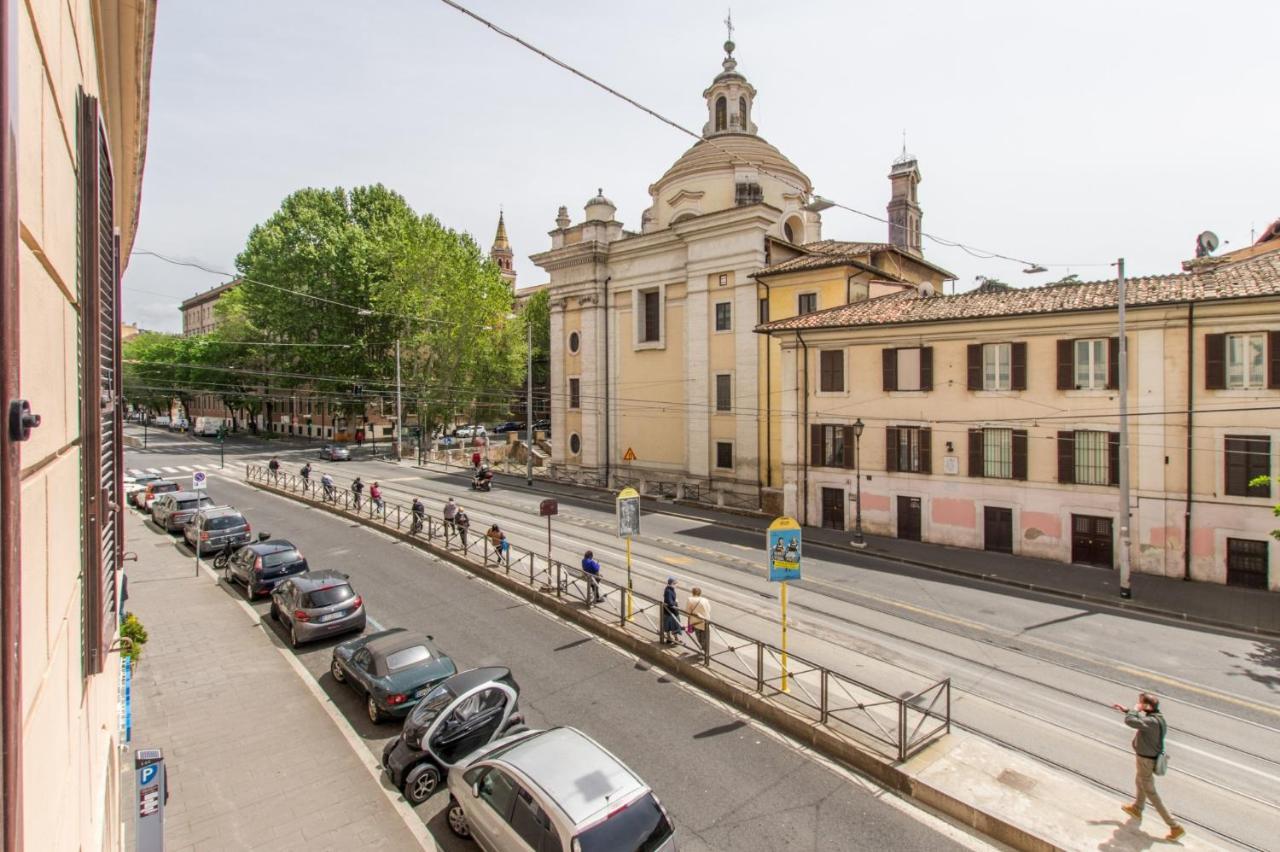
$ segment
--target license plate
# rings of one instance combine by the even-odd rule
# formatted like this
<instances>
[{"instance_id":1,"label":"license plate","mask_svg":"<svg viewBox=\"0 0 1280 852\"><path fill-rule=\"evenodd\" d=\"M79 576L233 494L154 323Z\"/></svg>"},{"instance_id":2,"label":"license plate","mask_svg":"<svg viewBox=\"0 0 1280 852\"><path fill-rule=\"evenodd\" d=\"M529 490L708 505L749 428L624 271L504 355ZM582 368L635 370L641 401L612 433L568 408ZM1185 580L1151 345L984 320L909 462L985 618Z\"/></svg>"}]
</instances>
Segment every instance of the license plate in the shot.
<instances>
[{"instance_id":1,"label":"license plate","mask_svg":"<svg viewBox=\"0 0 1280 852\"><path fill-rule=\"evenodd\" d=\"M340 619L347 614L344 612L336 612L334 613L330 613L323 616L318 620L321 622L331 622Z\"/></svg>"},{"instance_id":2,"label":"license plate","mask_svg":"<svg viewBox=\"0 0 1280 852\"><path fill-rule=\"evenodd\" d=\"M417 690L414 695L415 699L420 699L424 697L430 691L430 687L424 687Z\"/></svg>"}]
</instances>

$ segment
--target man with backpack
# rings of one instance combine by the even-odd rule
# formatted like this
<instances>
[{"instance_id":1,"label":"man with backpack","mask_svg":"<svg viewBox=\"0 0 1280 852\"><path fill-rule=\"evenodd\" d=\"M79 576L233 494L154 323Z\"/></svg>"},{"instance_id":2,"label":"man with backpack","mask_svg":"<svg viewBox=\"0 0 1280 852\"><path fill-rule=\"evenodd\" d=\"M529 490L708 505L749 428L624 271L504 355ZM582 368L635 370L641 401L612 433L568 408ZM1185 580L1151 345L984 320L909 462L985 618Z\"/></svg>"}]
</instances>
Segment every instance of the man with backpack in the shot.
<instances>
[{"instance_id":1,"label":"man with backpack","mask_svg":"<svg viewBox=\"0 0 1280 852\"><path fill-rule=\"evenodd\" d=\"M1163 803L1156 789L1154 775L1164 775L1167 759L1165 752L1166 723L1160 711L1158 697L1143 691L1138 697L1137 707L1130 709L1118 704L1112 704L1113 709L1125 714L1124 723L1136 731L1132 744L1136 757L1136 797L1134 803L1122 805L1122 810L1134 819L1141 820L1145 804L1149 800L1169 827L1169 832L1165 839L1170 842L1175 841L1185 834L1185 830L1172 816Z\"/></svg>"},{"instance_id":2,"label":"man with backpack","mask_svg":"<svg viewBox=\"0 0 1280 852\"><path fill-rule=\"evenodd\" d=\"M464 510L460 506L456 510L453 521L461 540L463 550L466 551L468 544L468 533L470 525L470 521Z\"/></svg>"},{"instance_id":3,"label":"man with backpack","mask_svg":"<svg viewBox=\"0 0 1280 852\"><path fill-rule=\"evenodd\" d=\"M308 460L301 469L300 472L303 482L303 492L305 493L310 490L310 476L312 469L310 462Z\"/></svg>"},{"instance_id":4,"label":"man with backpack","mask_svg":"<svg viewBox=\"0 0 1280 852\"><path fill-rule=\"evenodd\" d=\"M277 457L272 457L268 466L273 483L277 482L279 473L280 464Z\"/></svg>"}]
</instances>

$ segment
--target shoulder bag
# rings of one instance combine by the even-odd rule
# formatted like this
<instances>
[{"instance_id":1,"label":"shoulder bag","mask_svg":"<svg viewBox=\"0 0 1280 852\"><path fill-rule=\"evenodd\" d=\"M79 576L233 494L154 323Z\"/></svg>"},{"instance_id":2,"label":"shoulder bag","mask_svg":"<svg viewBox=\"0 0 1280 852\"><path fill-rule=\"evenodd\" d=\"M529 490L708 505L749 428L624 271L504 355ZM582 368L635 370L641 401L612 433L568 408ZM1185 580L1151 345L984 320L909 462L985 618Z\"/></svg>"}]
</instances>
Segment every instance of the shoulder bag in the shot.
<instances>
[{"instance_id":1,"label":"shoulder bag","mask_svg":"<svg viewBox=\"0 0 1280 852\"><path fill-rule=\"evenodd\" d=\"M1161 732L1160 751L1155 759L1153 771L1154 775L1161 776L1165 775L1167 771L1168 761L1168 755L1165 749L1165 738L1167 731L1167 726L1161 715L1158 719Z\"/></svg>"}]
</instances>

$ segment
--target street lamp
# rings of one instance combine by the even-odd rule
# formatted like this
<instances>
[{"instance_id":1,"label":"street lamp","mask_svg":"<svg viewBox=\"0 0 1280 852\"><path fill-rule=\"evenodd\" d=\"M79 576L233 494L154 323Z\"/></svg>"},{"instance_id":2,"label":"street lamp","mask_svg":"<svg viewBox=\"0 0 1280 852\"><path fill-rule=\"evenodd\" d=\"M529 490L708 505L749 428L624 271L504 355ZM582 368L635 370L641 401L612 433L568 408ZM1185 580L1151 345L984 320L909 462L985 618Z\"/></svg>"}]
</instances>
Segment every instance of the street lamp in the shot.
<instances>
[{"instance_id":1,"label":"street lamp","mask_svg":"<svg viewBox=\"0 0 1280 852\"><path fill-rule=\"evenodd\" d=\"M533 403L532 396L533 388L532 365L532 324L526 318L527 336L527 371L526 404L526 472L527 486L531 487L533 483Z\"/></svg>"},{"instance_id":2,"label":"street lamp","mask_svg":"<svg viewBox=\"0 0 1280 852\"><path fill-rule=\"evenodd\" d=\"M865 427L859 417L853 425L853 429L855 437L855 473L856 479L855 492L856 508L854 537L851 545L865 548L866 544L863 536L860 493L861 485L860 462L860 440Z\"/></svg>"}]
</instances>

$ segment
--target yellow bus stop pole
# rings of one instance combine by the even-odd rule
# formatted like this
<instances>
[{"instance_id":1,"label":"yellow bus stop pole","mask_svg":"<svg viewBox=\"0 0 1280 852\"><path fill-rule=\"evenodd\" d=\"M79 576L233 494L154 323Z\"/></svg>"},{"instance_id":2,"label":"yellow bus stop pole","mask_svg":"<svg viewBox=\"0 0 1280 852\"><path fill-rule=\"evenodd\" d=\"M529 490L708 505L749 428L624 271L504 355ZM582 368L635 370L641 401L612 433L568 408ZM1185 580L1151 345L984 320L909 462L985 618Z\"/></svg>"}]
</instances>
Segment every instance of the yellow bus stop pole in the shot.
<instances>
[{"instance_id":1,"label":"yellow bus stop pole","mask_svg":"<svg viewBox=\"0 0 1280 852\"><path fill-rule=\"evenodd\" d=\"M631 546L632 540L631 536L627 536L626 541L627 577L626 608L626 618L628 622L633 621L632 574L632 561Z\"/></svg>"},{"instance_id":2,"label":"yellow bus stop pole","mask_svg":"<svg viewBox=\"0 0 1280 852\"><path fill-rule=\"evenodd\" d=\"M785 581L781 581L781 691L785 693L789 692L787 654L787 588L789 584Z\"/></svg>"}]
</instances>

